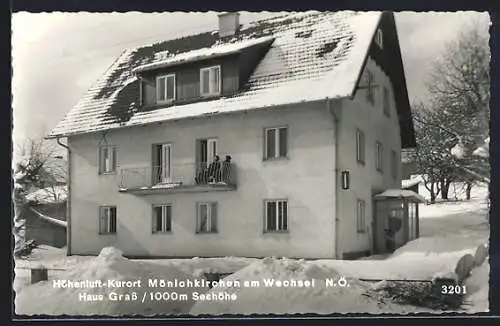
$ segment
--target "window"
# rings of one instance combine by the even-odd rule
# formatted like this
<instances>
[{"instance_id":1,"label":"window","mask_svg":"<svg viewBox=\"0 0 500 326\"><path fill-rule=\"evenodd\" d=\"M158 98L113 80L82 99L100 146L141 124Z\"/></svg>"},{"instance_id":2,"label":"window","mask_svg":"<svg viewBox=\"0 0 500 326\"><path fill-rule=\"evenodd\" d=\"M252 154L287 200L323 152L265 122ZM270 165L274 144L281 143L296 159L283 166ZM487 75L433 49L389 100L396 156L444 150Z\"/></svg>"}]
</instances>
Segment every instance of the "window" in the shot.
<instances>
[{"instance_id":1,"label":"window","mask_svg":"<svg viewBox=\"0 0 500 326\"><path fill-rule=\"evenodd\" d=\"M99 209L99 234L115 234L116 232L116 207L112 206L101 206Z\"/></svg>"},{"instance_id":2,"label":"window","mask_svg":"<svg viewBox=\"0 0 500 326\"><path fill-rule=\"evenodd\" d=\"M356 135L356 149L357 161L360 163L364 164L365 162L365 137L364 133L360 130L358 128Z\"/></svg>"},{"instance_id":3,"label":"window","mask_svg":"<svg viewBox=\"0 0 500 326\"><path fill-rule=\"evenodd\" d=\"M115 172L116 168L116 147L112 146L101 146L99 150L99 173L102 174L112 173Z\"/></svg>"},{"instance_id":4,"label":"window","mask_svg":"<svg viewBox=\"0 0 500 326\"><path fill-rule=\"evenodd\" d=\"M367 90L366 94L367 100L368 101L372 104L374 104L375 100L375 93L374 76L372 72L368 70L367 69L366 75L367 73Z\"/></svg>"},{"instance_id":5,"label":"window","mask_svg":"<svg viewBox=\"0 0 500 326\"><path fill-rule=\"evenodd\" d=\"M392 178L396 179L398 174L398 162L397 155L396 151L392 150L391 153L391 172Z\"/></svg>"},{"instance_id":6,"label":"window","mask_svg":"<svg viewBox=\"0 0 500 326\"><path fill-rule=\"evenodd\" d=\"M381 28L377 29L375 37L375 42L382 50L383 46L383 34Z\"/></svg>"},{"instance_id":7,"label":"window","mask_svg":"<svg viewBox=\"0 0 500 326\"><path fill-rule=\"evenodd\" d=\"M221 91L221 79L220 66L212 66L214 67L202 68L200 71L200 96L208 96L219 95Z\"/></svg>"},{"instance_id":8,"label":"window","mask_svg":"<svg viewBox=\"0 0 500 326\"><path fill-rule=\"evenodd\" d=\"M376 144L376 170L382 172L383 168L383 147L381 143L377 141Z\"/></svg>"},{"instance_id":9,"label":"window","mask_svg":"<svg viewBox=\"0 0 500 326\"><path fill-rule=\"evenodd\" d=\"M287 135L287 127L280 127L278 128L266 128L264 137L265 141L264 147L264 159L271 159L287 157L288 138Z\"/></svg>"},{"instance_id":10,"label":"window","mask_svg":"<svg viewBox=\"0 0 500 326\"><path fill-rule=\"evenodd\" d=\"M152 219L153 233L167 233L172 231L172 205L157 205L153 207L153 217Z\"/></svg>"},{"instance_id":11,"label":"window","mask_svg":"<svg viewBox=\"0 0 500 326\"><path fill-rule=\"evenodd\" d=\"M356 213L357 219L357 232L360 233L365 233L366 229L365 213L366 205L364 200L359 200L358 198L357 203L357 215Z\"/></svg>"},{"instance_id":12,"label":"window","mask_svg":"<svg viewBox=\"0 0 500 326\"><path fill-rule=\"evenodd\" d=\"M288 209L287 200L269 200L265 202L265 232L271 232L288 231Z\"/></svg>"},{"instance_id":13,"label":"window","mask_svg":"<svg viewBox=\"0 0 500 326\"><path fill-rule=\"evenodd\" d=\"M175 74L168 74L170 75L158 76L156 80L157 89L156 87L157 95L157 103L167 103L171 102L175 100L176 85Z\"/></svg>"},{"instance_id":14,"label":"window","mask_svg":"<svg viewBox=\"0 0 500 326\"><path fill-rule=\"evenodd\" d=\"M383 109L384 113L386 116L390 116L390 107L389 90L385 87L384 86L383 95Z\"/></svg>"},{"instance_id":15,"label":"window","mask_svg":"<svg viewBox=\"0 0 500 326\"><path fill-rule=\"evenodd\" d=\"M212 202L210 203L197 203L197 233L217 233L217 202Z\"/></svg>"}]
</instances>

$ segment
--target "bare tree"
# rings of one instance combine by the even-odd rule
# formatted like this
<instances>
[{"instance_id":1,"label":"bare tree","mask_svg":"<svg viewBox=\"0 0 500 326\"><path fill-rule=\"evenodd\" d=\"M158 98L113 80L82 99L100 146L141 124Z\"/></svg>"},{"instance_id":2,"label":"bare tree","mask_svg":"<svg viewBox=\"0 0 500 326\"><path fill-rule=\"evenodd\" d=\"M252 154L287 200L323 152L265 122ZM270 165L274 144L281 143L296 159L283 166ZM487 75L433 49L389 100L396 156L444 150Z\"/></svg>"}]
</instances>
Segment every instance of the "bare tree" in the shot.
<instances>
[{"instance_id":1,"label":"bare tree","mask_svg":"<svg viewBox=\"0 0 500 326\"><path fill-rule=\"evenodd\" d=\"M438 188L445 200L447 198L448 188L451 181L461 181L466 183L466 196L470 200L470 192L473 184L477 182L489 182L489 155L485 155L484 144L489 134L489 108L490 90L489 67L490 55L487 36L477 23L463 29L457 38L446 45L445 50L441 56L434 64L434 69L427 84L430 95L430 103L426 109L422 105L415 115L419 145L420 161L423 165L432 165L434 169L434 181L440 184ZM482 155L478 155L477 148L483 148ZM432 149L425 149L428 145Z\"/></svg>"},{"instance_id":2,"label":"bare tree","mask_svg":"<svg viewBox=\"0 0 500 326\"><path fill-rule=\"evenodd\" d=\"M29 193L36 189L52 188L55 191L54 187L65 182L65 164L61 161L62 157L56 155L55 147L46 141L29 139L18 147L18 154L21 158L15 163L14 172L14 189L13 194L14 200L14 224L13 231L16 246L24 242L25 233L23 212L26 207L27 202L26 197Z\"/></svg>"},{"instance_id":3,"label":"bare tree","mask_svg":"<svg viewBox=\"0 0 500 326\"><path fill-rule=\"evenodd\" d=\"M441 126L455 134L455 156L459 159L457 163L464 168L473 172L468 174L464 181L470 184L476 181L483 181L485 175L489 175L489 162L473 154L476 149L483 144L489 133L489 117L490 85L489 68L490 56L488 34L480 28L477 22L473 25L467 26L462 30L457 39L448 43L442 56L436 63L428 85L434 106L439 109L441 116L439 120Z\"/></svg>"}]
</instances>

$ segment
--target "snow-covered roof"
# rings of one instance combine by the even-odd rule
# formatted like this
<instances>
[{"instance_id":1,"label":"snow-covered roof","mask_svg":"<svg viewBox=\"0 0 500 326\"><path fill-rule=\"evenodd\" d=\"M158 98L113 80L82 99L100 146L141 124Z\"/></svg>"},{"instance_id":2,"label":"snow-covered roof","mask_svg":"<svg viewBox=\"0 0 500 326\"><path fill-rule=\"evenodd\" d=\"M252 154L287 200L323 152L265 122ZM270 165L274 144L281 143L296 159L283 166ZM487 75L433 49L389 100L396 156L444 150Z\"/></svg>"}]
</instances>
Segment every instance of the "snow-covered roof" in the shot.
<instances>
[{"instance_id":1,"label":"snow-covered roof","mask_svg":"<svg viewBox=\"0 0 500 326\"><path fill-rule=\"evenodd\" d=\"M67 222L62 220L57 219L43 214L37 210L33 208L30 208L31 211L38 217L43 220L56 225L64 227L67 227Z\"/></svg>"},{"instance_id":2,"label":"snow-covered roof","mask_svg":"<svg viewBox=\"0 0 500 326\"><path fill-rule=\"evenodd\" d=\"M421 202L426 202L425 198L417 193L414 192L410 190L400 189L389 189L379 194L375 195L375 199L386 199L391 198L398 199L402 199L406 198L415 200Z\"/></svg>"},{"instance_id":3,"label":"snow-covered roof","mask_svg":"<svg viewBox=\"0 0 500 326\"><path fill-rule=\"evenodd\" d=\"M420 176L416 176L418 177L413 177L409 179L407 179L401 180L401 188L403 189L407 189L416 185L420 184L424 181L422 177Z\"/></svg>"},{"instance_id":4,"label":"snow-covered roof","mask_svg":"<svg viewBox=\"0 0 500 326\"><path fill-rule=\"evenodd\" d=\"M275 39L271 37L264 37L262 38L243 40L227 44L222 43L214 46L190 51L173 56L169 55L169 50L155 54L155 58L159 58L160 60L134 68L132 72L140 72L177 65L216 57L236 53L244 49L257 45L273 41Z\"/></svg>"},{"instance_id":5,"label":"snow-covered roof","mask_svg":"<svg viewBox=\"0 0 500 326\"><path fill-rule=\"evenodd\" d=\"M47 138L63 137L85 133L104 131L159 122L263 108L311 101L349 97L353 96L376 30L382 16L382 12L361 12L344 11L340 12L317 12L291 13L254 22L244 25L235 36L223 37L211 31L124 51L100 79L93 85L79 102L51 132ZM208 101L142 108L135 103L139 100L139 82L135 82L134 75L140 71L236 52L269 41L269 49L237 94ZM401 121L407 120L407 113L403 113Z\"/></svg>"},{"instance_id":6,"label":"snow-covered roof","mask_svg":"<svg viewBox=\"0 0 500 326\"><path fill-rule=\"evenodd\" d=\"M28 194L26 197L26 200L40 204L47 204L60 203L66 201L67 197L67 185L58 185L60 186L49 187L37 190Z\"/></svg>"}]
</instances>

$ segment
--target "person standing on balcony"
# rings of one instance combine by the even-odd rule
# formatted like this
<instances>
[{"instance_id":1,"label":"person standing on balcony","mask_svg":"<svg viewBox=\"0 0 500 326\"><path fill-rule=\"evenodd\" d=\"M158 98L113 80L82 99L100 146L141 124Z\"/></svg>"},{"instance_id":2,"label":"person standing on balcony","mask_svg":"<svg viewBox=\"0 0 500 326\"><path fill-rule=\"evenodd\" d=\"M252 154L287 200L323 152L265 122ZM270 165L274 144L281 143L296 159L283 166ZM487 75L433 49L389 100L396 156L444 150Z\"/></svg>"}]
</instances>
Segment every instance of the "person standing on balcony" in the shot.
<instances>
[{"instance_id":1,"label":"person standing on balcony","mask_svg":"<svg viewBox=\"0 0 500 326\"><path fill-rule=\"evenodd\" d=\"M217 177L219 176L221 167L220 159L218 155L216 155L213 162L210 165L207 172L208 172L208 182L217 182Z\"/></svg>"},{"instance_id":2,"label":"person standing on balcony","mask_svg":"<svg viewBox=\"0 0 500 326\"><path fill-rule=\"evenodd\" d=\"M230 175L231 167L231 159L232 159L230 155L226 155L225 160L224 162L223 160L221 171L221 181L228 184Z\"/></svg>"}]
</instances>

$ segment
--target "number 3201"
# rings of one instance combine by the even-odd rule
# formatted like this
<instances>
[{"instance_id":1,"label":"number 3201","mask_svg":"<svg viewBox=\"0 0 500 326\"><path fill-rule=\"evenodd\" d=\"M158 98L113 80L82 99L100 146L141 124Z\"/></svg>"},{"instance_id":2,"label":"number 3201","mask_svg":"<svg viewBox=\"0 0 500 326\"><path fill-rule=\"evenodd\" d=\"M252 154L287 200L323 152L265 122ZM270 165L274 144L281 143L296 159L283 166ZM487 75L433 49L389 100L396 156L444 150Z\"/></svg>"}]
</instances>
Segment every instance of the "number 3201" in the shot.
<instances>
[{"instance_id":1,"label":"number 3201","mask_svg":"<svg viewBox=\"0 0 500 326\"><path fill-rule=\"evenodd\" d=\"M459 286L461 285L443 285L441 288L441 294L448 294L452 295L457 294L466 294L466 287L465 285Z\"/></svg>"}]
</instances>

